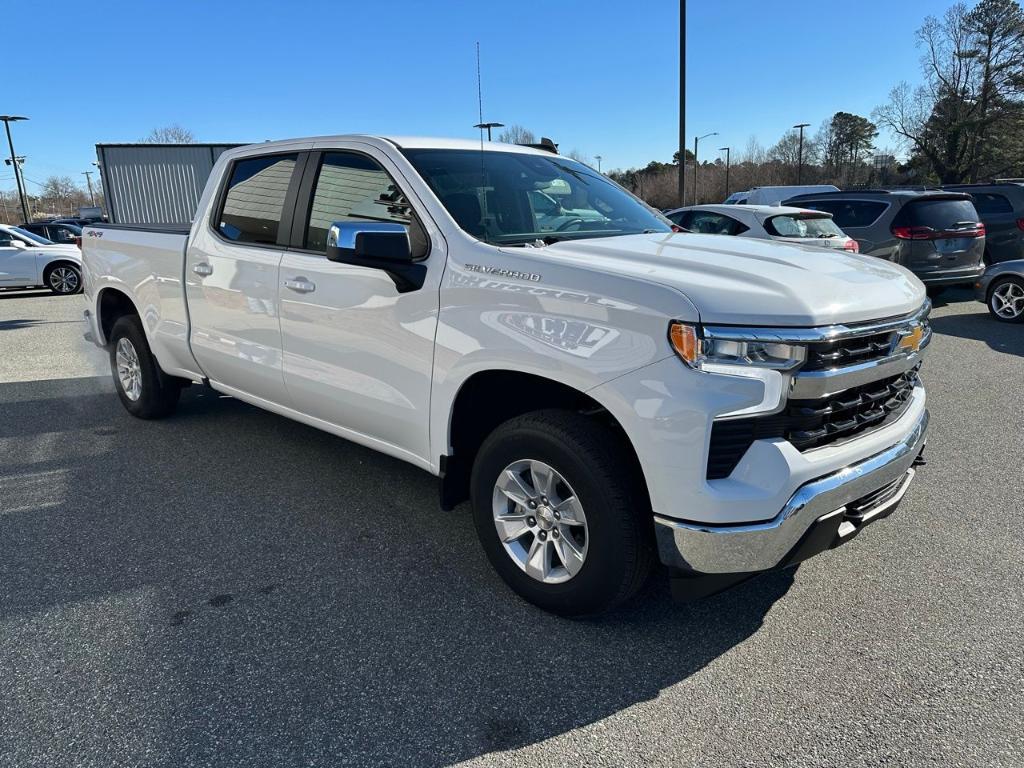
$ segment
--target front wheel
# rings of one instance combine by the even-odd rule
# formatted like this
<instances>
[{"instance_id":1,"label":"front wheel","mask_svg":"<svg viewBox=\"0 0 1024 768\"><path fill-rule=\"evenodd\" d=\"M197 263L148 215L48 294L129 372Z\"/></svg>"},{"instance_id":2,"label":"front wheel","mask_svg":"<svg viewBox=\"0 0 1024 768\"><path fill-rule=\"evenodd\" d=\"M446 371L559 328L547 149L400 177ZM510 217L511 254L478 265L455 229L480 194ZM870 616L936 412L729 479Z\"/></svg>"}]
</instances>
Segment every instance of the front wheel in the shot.
<instances>
[{"instance_id":1,"label":"front wheel","mask_svg":"<svg viewBox=\"0 0 1024 768\"><path fill-rule=\"evenodd\" d=\"M44 278L47 287L54 293L58 295L71 295L79 292L82 288L81 271L77 266L65 263L54 265L47 269Z\"/></svg>"},{"instance_id":2,"label":"front wheel","mask_svg":"<svg viewBox=\"0 0 1024 768\"><path fill-rule=\"evenodd\" d=\"M163 372L152 355L139 318L133 315L120 318L114 325L109 338L110 350L110 363L117 393L125 409L134 416L144 419L157 419L171 414L176 408L184 381Z\"/></svg>"},{"instance_id":3,"label":"front wheel","mask_svg":"<svg viewBox=\"0 0 1024 768\"><path fill-rule=\"evenodd\" d=\"M1014 323L1024 322L1024 280L1016 277L1008 277L995 282L989 292L988 307L993 317L1003 322Z\"/></svg>"},{"instance_id":4,"label":"front wheel","mask_svg":"<svg viewBox=\"0 0 1024 768\"><path fill-rule=\"evenodd\" d=\"M634 595L644 583L653 565L654 550L651 511L634 458L618 435L593 418L565 411L540 411L512 419L496 429L482 444L474 465L471 483L473 514L479 538L492 565L511 588L524 599L544 609L562 615L597 614L613 608Z\"/></svg>"}]
</instances>

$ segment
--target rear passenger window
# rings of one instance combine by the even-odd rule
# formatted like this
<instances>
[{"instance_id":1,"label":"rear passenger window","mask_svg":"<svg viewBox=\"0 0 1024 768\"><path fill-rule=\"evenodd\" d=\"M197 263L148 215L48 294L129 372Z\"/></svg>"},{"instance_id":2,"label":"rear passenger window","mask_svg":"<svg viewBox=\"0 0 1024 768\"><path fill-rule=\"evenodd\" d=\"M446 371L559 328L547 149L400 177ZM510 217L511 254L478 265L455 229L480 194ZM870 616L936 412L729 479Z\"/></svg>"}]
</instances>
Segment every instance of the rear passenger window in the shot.
<instances>
[{"instance_id":1,"label":"rear passenger window","mask_svg":"<svg viewBox=\"0 0 1024 768\"><path fill-rule=\"evenodd\" d=\"M233 167L218 226L219 233L229 240L246 243L276 244L284 201L297 160L297 153L250 158L237 161Z\"/></svg>"},{"instance_id":2,"label":"rear passenger window","mask_svg":"<svg viewBox=\"0 0 1024 768\"><path fill-rule=\"evenodd\" d=\"M990 214L1013 213L1013 208L1008 198L1002 195L993 193L972 193L972 195L977 212L982 215Z\"/></svg>"},{"instance_id":3,"label":"rear passenger window","mask_svg":"<svg viewBox=\"0 0 1024 768\"><path fill-rule=\"evenodd\" d=\"M839 200L817 201L798 201L788 203L788 204L807 209L824 211L832 213L835 224L844 231L849 228L866 227L877 221L887 207L886 203L867 201L847 201Z\"/></svg>"},{"instance_id":4,"label":"rear passenger window","mask_svg":"<svg viewBox=\"0 0 1024 768\"><path fill-rule=\"evenodd\" d=\"M373 159L360 154L345 152L333 152L324 154L315 187L304 243L304 248L325 253L328 231L333 223L339 221L376 221L400 223L407 226L414 257L426 256L427 248L426 237L407 200L389 174Z\"/></svg>"}]
</instances>

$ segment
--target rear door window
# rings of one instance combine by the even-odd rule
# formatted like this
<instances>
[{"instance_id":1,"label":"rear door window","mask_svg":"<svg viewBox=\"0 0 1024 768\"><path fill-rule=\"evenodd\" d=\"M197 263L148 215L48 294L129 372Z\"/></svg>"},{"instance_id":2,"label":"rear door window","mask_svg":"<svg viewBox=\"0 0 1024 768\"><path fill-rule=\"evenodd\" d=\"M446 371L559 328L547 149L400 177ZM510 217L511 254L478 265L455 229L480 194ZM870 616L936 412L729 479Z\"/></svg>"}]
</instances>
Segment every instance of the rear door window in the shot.
<instances>
[{"instance_id":1,"label":"rear door window","mask_svg":"<svg viewBox=\"0 0 1024 768\"><path fill-rule=\"evenodd\" d=\"M218 232L229 240L241 243L276 244L285 199L298 157L297 153L241 159L234 164L217 226Z\"/></svg>"},{"instance_id":2,"label":"rear door window","mask_svg":"<svg viewBox=\"0 0 1024 768\"><path fill-rule=\"evenodd\" d=\"M937 230L953 229L957 224L979 221L979 216L972 202L966 199L925 199L910 201L897 215L894 226L928 227Z\"/></svg>"},{"instance_id":3,"label":"rear door window","mask_svg":"<svg viewBox=\"0 0 1024 768\"><path fill-rule=\"evenodd\" d=\"M791 203L798 207L832 213L834 223L844 231L850 228L866 227L875 223L889 205L881 202L852 200L802 201Z\"/></svg>"},{"instance_id":4,"label":"rear door window","mask_svg":"<svg viewBox=\"0 0 1024 768\"><path fill-rule=\"evenodd\" d=\"M688 225L683 225L691 231L696 233L730 235L736 235L746 231L748 227L731 217L709 211L692 211Z\"/></svg>"},{"instance_id":5,"label":"rear door window","mask_svg":"<svg viewBox=\"0 0 1024 768\"><path fill-rule=\"evenodd\" d=\"M1013 213L1013 208L1008 198L1003 195L994 193L973 193L972 195L977 212L981 215L989 215L996 214Z\"/></svg>"}]
</instances>

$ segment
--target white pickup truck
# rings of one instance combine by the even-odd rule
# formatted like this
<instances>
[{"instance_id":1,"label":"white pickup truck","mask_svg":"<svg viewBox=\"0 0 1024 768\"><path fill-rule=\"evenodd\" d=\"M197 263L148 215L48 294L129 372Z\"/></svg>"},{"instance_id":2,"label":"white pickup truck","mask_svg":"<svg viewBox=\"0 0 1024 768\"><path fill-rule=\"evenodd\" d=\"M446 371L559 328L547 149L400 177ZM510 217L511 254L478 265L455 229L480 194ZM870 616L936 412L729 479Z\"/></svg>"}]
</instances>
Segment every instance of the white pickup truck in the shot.
<instances>
[{"instance_id":1,"label":"white pickup truck","mask_svg":"<svg viewBox=\"0 0 1024 768\"><path fill-rule=\"evenodd\" d=\"M117 391L128 412L145 419L174 411L183 385L194 382L407 461L441 478L441 506L447 510L468 498L485 553L505 581L522 597L557 614L585 614L608 610L636 593L659 556L684 594L702 594L762 571L790 566L848 540L896 507L921 463L929 415L917 371L931 335L924 286L906 269L874 258L785 244L677 232L662 216L586 165L540 150L494 143L352 135L266 143L227 151L214 167L190 231L101 225L85 229L84 282L91 339L108 350Z\"/></svg>"}]
</instances>

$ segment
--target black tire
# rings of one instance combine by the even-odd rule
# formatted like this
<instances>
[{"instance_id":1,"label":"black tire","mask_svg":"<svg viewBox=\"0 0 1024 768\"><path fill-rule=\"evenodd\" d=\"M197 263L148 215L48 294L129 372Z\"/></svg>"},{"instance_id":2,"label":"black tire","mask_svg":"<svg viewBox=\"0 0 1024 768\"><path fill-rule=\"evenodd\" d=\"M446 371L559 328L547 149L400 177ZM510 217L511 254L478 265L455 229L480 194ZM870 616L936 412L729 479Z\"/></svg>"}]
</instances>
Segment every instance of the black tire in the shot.
<instances>
[{"instance_id":1,"label":"black tire","mask_svg":"<svg viewBox=\"0 0 1024 768\"><path fill-rule=\"evenodd\" d=\"M71 295L79 293L82 289L82 279L80 267L69 262L58 262L47 267L44 272L44 284L56 295Z\"/></svg>"},{"instance_id":2,"label":"black tire","mask_svg":"<svg viewBox=\"0 0 1024 768\"><path fill-rule=\"evenodd\" d=\"M530 413L501 424L484 442L475 459L471 480L471 495L474 520L482 546L496 571L519 596L541 608L564 616L596 614L608 611L632 597L644 584L654 564L653 522L649 501L635 460L622 438L595 419L572 412L550 410ZM587 545L586 556L577 574L562 583L549 584L529 576L506 550L496 530L492 500L499 475L514 462L529 459L544 462L561 475L585 509Z\"/></svg>"},{"instance_id":3,"label":"black tire","mask_svg":"<svg viewBox=\"0 0 1024 768\"><path fill-rule=\"evenodd\" d=\"M989 288L986 304L991 315L1000 322L1017 324L1024 323L1024 311L1020 311L1015 317L1005 317L998 314L993 306L995 302L995 295L997 291L1006 286L1015 287L1020 293L1024 293L1024 280L1019 277L1010 276L1008 277L996 279Z\"/></svg>"},{"instance_id":4,"label":"black tire","mask_svg":"<svg viewBox=\"0 0 1024 768\"><path fill-rule=\"evenodd\" d=\"M157 419L170 415L176 408L185 381L168 375L161 370L151 352L139 319L136 315L123 316L115 322L108 341L111 369L117 393L125 409L134 416L144 419ZM118 370L118 353L122 339L136 355L139 388L137 397L133 397L126 390Z\"/></svg>"}]
</instances>

